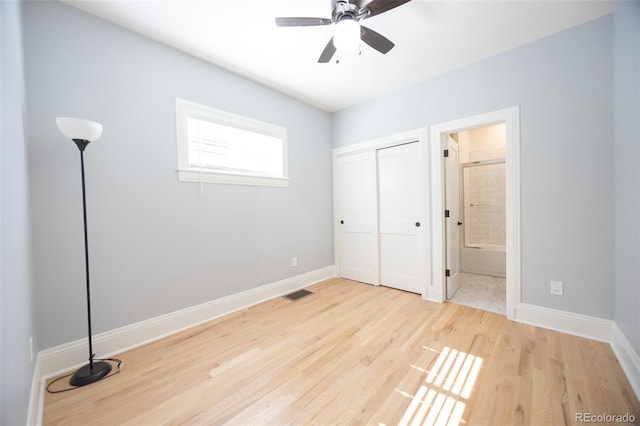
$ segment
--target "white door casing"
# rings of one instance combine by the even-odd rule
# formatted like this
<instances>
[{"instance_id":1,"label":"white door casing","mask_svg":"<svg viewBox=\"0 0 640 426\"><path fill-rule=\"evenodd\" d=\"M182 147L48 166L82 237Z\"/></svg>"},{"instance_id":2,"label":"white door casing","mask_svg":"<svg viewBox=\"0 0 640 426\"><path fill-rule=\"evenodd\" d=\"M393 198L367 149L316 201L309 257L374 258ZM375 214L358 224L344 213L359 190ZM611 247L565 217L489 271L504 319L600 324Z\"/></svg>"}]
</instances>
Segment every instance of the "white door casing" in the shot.
<instances>
[{"instance_id":1,"label":"white door casing","mask_svg":"<svg viewBox=\"0 0 640 426\"><path fill-rule=\"evenodd\" d=\"M505 123L506 211L506 313L508 319L515 320L516 308L521 302L521 239L520 174L519 107L513 107L435 125L429 127L429 163L431 230L432 237L431 246L431 281L424 298L441 302L445 300L445 282L444 277L445 263L444 258L445 234L441 216L436 212L442 212L444 208L442 151L443 147L443 135L493 124Z\"/></svg>"}]
</instances>

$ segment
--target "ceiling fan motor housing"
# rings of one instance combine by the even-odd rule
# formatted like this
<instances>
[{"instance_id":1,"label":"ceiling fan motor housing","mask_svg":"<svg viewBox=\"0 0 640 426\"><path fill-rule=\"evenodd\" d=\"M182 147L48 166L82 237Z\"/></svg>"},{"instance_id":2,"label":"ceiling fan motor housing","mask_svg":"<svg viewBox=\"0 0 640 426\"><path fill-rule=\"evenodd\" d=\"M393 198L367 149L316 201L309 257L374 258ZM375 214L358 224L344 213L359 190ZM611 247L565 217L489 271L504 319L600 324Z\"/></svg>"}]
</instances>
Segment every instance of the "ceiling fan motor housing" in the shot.
<instances>
[{"instance_id":1,"label":"ceiling fan motor housing","mask_svg":"<svg viewBox=\"0 0 640 426\"><path fill-rule=\"evenodd\" d=\"M332 20L337 23L344 19L350 19L358 21L360 17L358 15L357 5L350 3L346 1L338 0L332 14Z\"/></svg>"}]
</instances>

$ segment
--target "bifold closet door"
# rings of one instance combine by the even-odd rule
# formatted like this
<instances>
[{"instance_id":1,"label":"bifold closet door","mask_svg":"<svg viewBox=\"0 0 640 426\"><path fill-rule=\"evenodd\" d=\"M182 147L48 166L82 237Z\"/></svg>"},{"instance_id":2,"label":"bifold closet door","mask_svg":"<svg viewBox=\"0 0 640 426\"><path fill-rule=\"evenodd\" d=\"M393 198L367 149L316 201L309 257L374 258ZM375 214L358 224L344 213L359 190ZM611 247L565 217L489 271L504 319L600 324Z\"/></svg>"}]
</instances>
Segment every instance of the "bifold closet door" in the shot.
<instances>
[{"instance_id":1,"label":"bifold closet door","mask_svg":"<svg viewBox=\"0 0 640 426\"><path fill-rule=\"evenodd\" d=\"M376 194L376 164L375 151L371 151L346 155L337 157L337 185L339 212L337 219L339 229L338 234L340 241L340 276L350 279L375 285L379 284L378 240Z\"/></svg>"},{"instance_id":2,"label":"bifold closet door","mask_svg":"<svg viewBox=\"0 0 640 426\"><path fill-rule=\"evenodd\" d=\"M414 142L377 150L378 208L379 232L380 284L416 293L422 293L425 289L426 270L425 266L427 261L426 242L427 227L426 218L426 178L423 164L426 160L420 143Z\"/></svg>"}]
</instances>

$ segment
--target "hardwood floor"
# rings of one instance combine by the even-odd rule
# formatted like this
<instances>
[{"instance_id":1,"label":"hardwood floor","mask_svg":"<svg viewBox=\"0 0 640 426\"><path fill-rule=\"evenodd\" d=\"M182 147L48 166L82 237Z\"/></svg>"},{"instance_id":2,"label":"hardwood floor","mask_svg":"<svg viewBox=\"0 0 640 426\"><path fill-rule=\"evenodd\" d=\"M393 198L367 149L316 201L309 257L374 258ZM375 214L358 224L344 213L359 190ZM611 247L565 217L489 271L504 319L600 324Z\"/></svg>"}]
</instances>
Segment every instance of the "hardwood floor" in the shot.
<instances>
[{"instance_id":1,"label":"hardwood floor","mask_svg":"<svg viewBox=\"0 0 640 426\"><path fill-rule=\"evenodd\" d=\"M628 413L640 421L640 405L608 344L509 321L504 316L459 305L430 303L411 293L336 278L310 287L314 294L292 302L280 297L119 355L124 364L121 373L100 382L68 392L45 395L44 425L271 424L370 424L381 425L412 424L519 425L576 424L577 413L620 415Z\"/></svg>"}]
</instances>

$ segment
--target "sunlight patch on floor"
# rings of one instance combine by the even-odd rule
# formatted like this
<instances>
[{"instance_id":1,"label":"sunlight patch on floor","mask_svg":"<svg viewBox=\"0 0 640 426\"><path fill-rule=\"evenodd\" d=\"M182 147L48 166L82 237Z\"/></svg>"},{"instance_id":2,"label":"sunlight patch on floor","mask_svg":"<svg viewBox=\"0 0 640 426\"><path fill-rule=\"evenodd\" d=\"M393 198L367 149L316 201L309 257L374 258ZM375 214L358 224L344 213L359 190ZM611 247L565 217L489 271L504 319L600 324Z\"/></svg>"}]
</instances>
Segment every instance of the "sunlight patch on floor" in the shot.
<instances>
[{"instance_id":1,"label":"sunlight patch on floor","mask_svg":"<svg viewBox=\"0 0 640 426\"><path fill-rule=\"evenodd\" d=\"M397 390L401 395L412 399L398 425L460 425L466 406L465 400L469 399L483 362L482 358L457 350L445 347L434 362L423 383L413 395L403 391ZM412 367L424 372L428 371L412 365Z\"/></svg>"}]
</instances>

